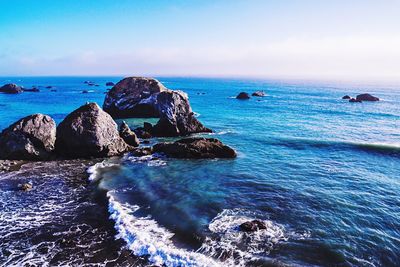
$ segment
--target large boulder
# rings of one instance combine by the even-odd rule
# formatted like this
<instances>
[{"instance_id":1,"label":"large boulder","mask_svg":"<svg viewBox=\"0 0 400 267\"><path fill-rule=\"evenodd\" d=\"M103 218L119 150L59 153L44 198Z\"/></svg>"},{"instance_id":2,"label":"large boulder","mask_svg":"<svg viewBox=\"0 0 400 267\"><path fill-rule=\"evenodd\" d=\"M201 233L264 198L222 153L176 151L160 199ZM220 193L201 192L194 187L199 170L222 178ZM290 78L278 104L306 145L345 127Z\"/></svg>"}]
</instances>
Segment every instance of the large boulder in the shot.
<instances>
[{"instance_id":1,"label":"large boulder","mask_svg":"<svg viewBox=\"0 0 400 267\"><path fill-rule=\"evenodd\" d=\"M225 145L217 139L211 138L185 138L172 143L168 142L155 144L153 148L153 152L162 153L168 156L175 158L198 158L196 159L205 158L235 158L236 154L235 150Z\"/></svg>"},{"instance_id":2,"label":"large boulder","mask_svg":"<svg viewBox=\"0 0 400 267\"><path fill-rule=\"evenodd\" d=\"M15 84L7 84L1 87L0 88L0 93L12 94L16 94L24 92L22 87Z\"/></svg>"},{"instance_id":3,"label":"large boulder","mask_svg":"<svg viewBox=\"0 0 400 267\"><path fill-rule=\"evenodd\" d=\"M104 110L110 114L113 118L134 117L155 117L160 118L159 122L150 130L148 129L145 131L154 136L185 136L193 133L206 132L211 132L211 130L203 126L196 118L190 106L188 96L184 92L169 90L164 87L157 79L137 77L130 77L122 80L115 85L107 94L103 106Z\"/></svg>"},{"instance_id":4,"label":"large boulder","mask_svg":"<svg viewBox=\"0 0 400 267\"><path fill-rule=\"evenodd\" d=\"M135 147L139 146L140 142L137 137L135 133L131 130L127 123L124 121L121 125L119 131L119 133L121 137L127 144Z\"/></svg>"},{"instance_id":5,"label":"large boulder","mask_svg":"<svg viewBox=\"0 0 400 267\"><path fill-rule=\"evenodd\" d=\"M153 104L154 100L150 98L155 94L167 90L158 80L152 78L136 77L128 77L117 83L107 94L103 106L104 111L108 112L113 118L122 118L145 117L159 117L159 112L155 109Z\"/></svg>"},{"instance_id":6,"label":"large boulder","mask_svg":"<svg viewBox=\"0 0 400 267\"><path fill-rule=\"evenodd\" d=\"M356 100L363 101L379 101L379 98L371 95L369 94L361 94L356 96Z\"/></svg>"},{"instance_id":7,"label":"large boulder","mask_svg":"<svg viewBox=\"0 0 400 267\"><path fill-rule=\"evenodd\" d=\"M104 157L109 156L119 155L132 149L120 136L116 124L110 115L105 112L95 103L89 103L82 106L68 115L59 125L57 129L56 149L58 154L66 157L73 158Z\"/></svg>"},{"instance_id":8,"label":"large boulder","mask_svg":"<svg viewBox=\"0 0 400 267\"><path fill-rule=\"evenodd\" d=\"M39 114L34 114L21 119L2 131L0 135L0 158L4 159L23 160L46 160L51 158L55 146L56 134L56 125L53 119L47 115Z\"/></svg>"},{"instance_id":9,"label":"large boulder","mask_svg":"<svg viewBox=\"0 0 400 267\"><path fill-rule=\"evenodd\" d=\"M153 136L185 136L194 133L207 132L211 132L211 130L203 126L199 120L195 117L188 100L188 96L184 92L178 91L172 91L168 90L162 92L157 95L155 106L160 115L160 119L155 126L152 127L151 132Z\"/></svg>"}]
</instances>

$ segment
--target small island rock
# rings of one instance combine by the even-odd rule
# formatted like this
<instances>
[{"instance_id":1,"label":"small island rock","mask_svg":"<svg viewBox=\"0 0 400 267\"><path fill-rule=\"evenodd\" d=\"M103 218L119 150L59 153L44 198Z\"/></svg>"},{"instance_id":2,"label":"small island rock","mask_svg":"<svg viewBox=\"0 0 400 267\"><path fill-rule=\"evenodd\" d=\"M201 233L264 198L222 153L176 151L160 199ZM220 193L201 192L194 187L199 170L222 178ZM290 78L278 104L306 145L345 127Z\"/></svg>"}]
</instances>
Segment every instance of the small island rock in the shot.
<instances>
[{"instance_id":1,"label":"small island rock","mask_svg":"<svg viewBox=\"0 0 400 267\"><path fill-rule=\"evenodd\" d=\"M369 94L359 94L361 95L357 95L356 98L357 100L362 101L379 101L379 98L371 95Z\"/></svg>"},{"instance_id":2,"label":"small island rock","mask_svg":"<svg viewBox=\"0 0 400 267\"><path fill-rule=\"evenodd\" d=\"M250 97L248 93L244 92L240 92L236 97L236 99L245 100L250 99Z\"/></svg>"},{"instance_id":3,"label":"small island rock","mask_svg":"<svg viewBox=\"0 0 400 267\"><path fill-rule=\"evenodd\" d=\"M211 138L185 138L172 143L159 143L153 146L153 152L163 153L168 156L176 158L192 158L196 159L205 158L235 158L236 154L235 150L225 145L217 139Z\"/></svg>"},{"instance_id":4,"label":"small island rock","mask_svg":"<svg viewBox=\"0 0 400 267\"><path fill-rule=\"evenodd\" d=\"M267 95L263 92L265 91L255 91L257 92L253 92L252 95L252 96L259 97L263 97Z\"/></svg>"},{"instance_id":5,"label":"small island rock","mask_svg":"<svg viewBox=\"0 0 400 267\"><path fill-rule=\"evenodd\" d=\"M341 98L343 99L350 99L352 98L348 95L346 95Z\"/></svg>"},{"instance_id":6,"label":"small island rock","mask_svg":"<svg viewBox=\"0 0 400 267\"><path fill-rule=\"evenodd\" d=\"M1 87L0 88L0 93L11 94L18 94L23 92L23 91L22 87L15 84L7 84Z\"/></svg>"}]
</instances>

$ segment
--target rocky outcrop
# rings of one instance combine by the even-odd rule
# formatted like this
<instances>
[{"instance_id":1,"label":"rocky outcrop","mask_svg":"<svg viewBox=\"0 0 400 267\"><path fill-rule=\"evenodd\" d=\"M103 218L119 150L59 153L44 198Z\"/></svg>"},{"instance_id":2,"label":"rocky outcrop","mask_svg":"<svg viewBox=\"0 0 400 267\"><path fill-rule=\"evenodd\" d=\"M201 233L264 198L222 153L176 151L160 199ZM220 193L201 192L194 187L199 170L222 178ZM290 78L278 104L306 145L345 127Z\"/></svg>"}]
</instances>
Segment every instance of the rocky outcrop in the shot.
<instances>
[{"instance_id":1,"label":"rocky outcrop","mask_svg":"<svg viewBox=\"0 0 400 267\"><path fill-rule=\"evenodd\" d=\"M356 100L363 101L379 101L379 98L371 95L369 94L361 94L356 96Z\"/></svg>"},{"instance_id":2,"label":"rocky outcrop","mask_svg":"<svg viewBox=\"0 0 400 267\"><path fill-rule=\"evenodd\" d=\"M0 134L0 158L14 160L46 160L51 158L55 143L56 135L56 125L53 119L47 115L39 114L34 114L24 118L11 125Z\"/></svg>"},{"instance_id":3,"label":"rocky outcrop","mask_svg":"<svg viewBox=\"0 0 400 267\"><path fill-rule=\"evenodd\" d=\"M352 103L358 103L356 102L360 103L363 101L354 98L350 98L349 102Z\"/></svg>"},{"instance_id":4,"label":"rocky outcrop","mask_svg":"<svg viewBox=\"0 0 400 267\"><path fill-rule=\"evenodd\" d=\"M263 97L267 95L263 92L265 91L255 91L257 92L253 92L252 95L252 96L259 97Z\"/></svg>"},{"instance_id":5,"label":"rocky outcrop","mask_svg":"<svg viewBox=\"0 0 400 267\"><path fill-rule=\"evenodd\" d=\"M146 117L159 117L159 112L154 106L155 98L159 92L168 90L156 79L139 77L128 77L117 83L107 94L102 108L114 118L123 118Z\"/></svg>"},{"instance_id":6,"label":"rocky outcrop","mask_svg":"<svg viewBox=\"0 0 400 267\"><path fill-rule=\"evenodd\" d=\"M343 99L350 99L352 98L348 95L346 95L341 98Z\"/></svg>"},{"instance_id":7,"label":"rocky outcrop","mask_svg":"<svg viewBox=\"0 0 400 267\"><path fill-rule=\"evenodd\" d=\"M225 145L217 139L211 138L185 138L172 143L159 143L153 146L153 152L162 153L170 157L179 158L192 158L196 159L205 158L236 158L236 152L231 148Z\"/></svg>"},{"instance_id":8,"label":"rocky outcrop","mask_svg":"<svg viewBox=\"0 0 400 267\"><path fill-rule=\"evenodd\" d=\"M120 127L119 132L119 133L121 137L128 145L136 147L139 146L140 142L137 137L135 133L131 130L126 122L123 122Z\"/></svg>"},{"instance_id":9,"label":"rocky outcrop","mask_svg":"<svg viewBox=\"0 0 400 267\"><path fill-rule=\"evenodd\" d=\"M240 92L236 97L236 99L245 100L250 99L250 97L248 93L244 92Z\"/></svg>"},{"instance_id":10,"label":"rocky outcrop","mask_svg":"<svg viewBox=\"0 0 400 267\"><path fill-rule=\"evenodd\" d=\"M152 78L134 77L130 77L124 79L119 82L107 93L103 107L113 118L136 117L156 117L160 119L156 125L150 129L141 132L147 132L154 136L183 136L200 132L211 132L211 130L203 126L194 115L189 103L188 96L184 93L180 91L167 90L160 82Z\"/></svg>"},{"instance_id":11,"label":"rocky outcrop","mask_svg":"<svg viewBox=\"0 0 400 267\"><path fill-rule=\"evenodd\" d=\"M0 93L12 94L16 94L24 92L23 91L22 87L15 84L7 84L1 87L0 88Z\"/></svg>"},{"instance_id":12,"label":"rocky outcrop","mask_svg":"<svg viewBox=\"0 0 400 267\"><path fill-rule=\"evenodd\" d=\"M257 220L251 220L253 221L248 221L241 224L239 227L240 230L246 232L253 232L264 229L267 229L266 225L263 221Z\"/></svg>"},{"instance_id":13,"label":"rocky outcrop","mask_svg":"<svg viewBox=\"0 0 400 267\"><path fill-rule=\"evenodd\" d=\"M56 149L57 153L65 157L72 158L104 157L118 155L128 151L132 149L120 136L117 129L117 125L109 114L105 112L95 103L89 103L82 106L67 116L59 125L57 129Z\"/></svg>"},{"instance_id":14,"label":"rocky outcrop","mask_svg":"<svg viewBox=\"0 0 400 267\"><path fill-rule=\"evenodd\" d=\"M157 109L160 115L160 120L152 128L150 132L154 136L185 136L194 133L207 132L211 132L211 130L203 126L200 121L197 120L190 106L187 95L180 91L163 91L157 95L155 108Z\"/></svg>"}]
</instances>

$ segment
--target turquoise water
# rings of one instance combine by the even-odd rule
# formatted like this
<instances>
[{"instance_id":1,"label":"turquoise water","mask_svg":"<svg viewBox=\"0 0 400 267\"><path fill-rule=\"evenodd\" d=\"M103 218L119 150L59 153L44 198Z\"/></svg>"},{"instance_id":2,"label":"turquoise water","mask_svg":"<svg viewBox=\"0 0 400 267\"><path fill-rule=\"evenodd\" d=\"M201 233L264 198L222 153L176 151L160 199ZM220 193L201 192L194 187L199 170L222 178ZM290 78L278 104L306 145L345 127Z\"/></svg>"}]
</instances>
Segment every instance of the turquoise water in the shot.
<instances>
[{"instance_id":1,"label":"turquoise water","mask_svg":"<svg viewBox=\"0 0 400 267\"><path fill-rule=\"evenodd\" d=\"M188 93L192 107L204 124L215 131L212 135L237 150L238 158L234 160L175 160L162 158L138 158L127 155L116 166L97 166L93 184L97 190L107 191L107 209L118 237L136 256L149 255L148 262L173 266L186 265L233 265L274 266L279 264L330 266L397 266L400 262L400 88L368 85L323 84L302 82L284 82L255 80L160 78L161 82L170 89L180 89ZM14 82L27 87L52 85L57 92L41 87L41 92L16 95L0 95L0 129L23 116L38 112L50 115L58 122L70 112L87 101L103 104L106 81L118 82L119 77L32 77L28 78L2 78L1 83ZM245 220L255 218L265 220L269 230L250 235L239 233L236 226ZM378 102L350 103L340 98L346 94L353 95L369 92L383 100ZM268 96L242 101L233 98L240 91L251 92L264 89ZM89 87L83 83L86 79L98 83L100 87ZM129 119L130 126L140 126L144 120ZM81 94L81 90L93 90L87 94Z\"/></svg>"}]
</instances>

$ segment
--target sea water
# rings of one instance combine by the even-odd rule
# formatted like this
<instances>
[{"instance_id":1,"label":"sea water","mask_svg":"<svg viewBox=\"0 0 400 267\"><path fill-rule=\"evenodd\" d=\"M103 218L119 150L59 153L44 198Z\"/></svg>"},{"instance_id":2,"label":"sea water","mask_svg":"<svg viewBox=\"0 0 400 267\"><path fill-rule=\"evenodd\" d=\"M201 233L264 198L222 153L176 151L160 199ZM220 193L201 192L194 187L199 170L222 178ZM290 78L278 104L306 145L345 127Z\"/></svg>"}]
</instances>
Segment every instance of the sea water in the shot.
<instances>
[{"instance_id":1,"label":"sea water","mask_svg":"<svg viewBox=\"0 0 400 267\"><path fill-rule=\"evenodd\" d=\"M30 163L17 173L0 174L0 263L5 266L29 263L40 265L106 265L225 266L279 266L283 265L318 266L395 266L400 264L400 86L366 85L294 81L290 82L279 81L160 77L160 81L169 89L179 89L188 93L192 107L201 122L215 132L198 136L218 138L238 152L237 160L187 160L167 159L161 155L138 157L130 155L97 162L76 161L67 163ZM0 94L0 130L22 117L34 113L44 113L53 117L58 123L70 112L88 101L102 104L107 90L105 83L109 81L118 82L122 77L2 77L1 84L13 82L26 87L39 86L40 93L26 92L16 95ZM252 233L241 233L237 226L251 219L260 219L266 223L267 229ZM350 103L340 98L345 94L354 95L367 92L382 98L379 102ZM249 100L238 100L234 97L241 91L251 92L264 89L266 97L253 97ZM35 188L28 192L13 192L14 184L21 181L31 181ZM126 119L127 123L133 128L155 119ZM86 79L100 85L91 87L83 83ZM150 142L176 140L161 137ZM83 176L77 172L81 169L89 172Z\"/></svg>"}]
</instances>

